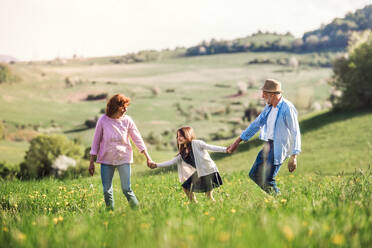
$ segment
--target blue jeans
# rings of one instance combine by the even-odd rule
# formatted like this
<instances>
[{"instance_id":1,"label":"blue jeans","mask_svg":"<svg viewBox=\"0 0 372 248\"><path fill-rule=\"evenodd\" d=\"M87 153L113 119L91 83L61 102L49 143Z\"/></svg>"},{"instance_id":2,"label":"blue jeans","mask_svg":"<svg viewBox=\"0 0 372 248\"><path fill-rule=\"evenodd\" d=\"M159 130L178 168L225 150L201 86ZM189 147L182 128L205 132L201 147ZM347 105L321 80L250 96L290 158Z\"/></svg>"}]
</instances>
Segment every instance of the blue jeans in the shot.
<instances>
[{"instance_id":1,"label":"blue jeans","mask_svg":"<svg viewBox=\"0 0 372 248\"><path fill-rule=\"evenodd\" d=\"M104 199L107 207L113 209L114 207L113 187L112 183L115 169L118 168L121 183L121 187L123 192L127 199L131 207L135 207L139 204L137 199L134 193L131 189L130 179L131 171L130 164L129 163L120 165L116 166L112 165L101 164L101 176L103 187Z\"/></svg>"},{"instance_id":2,"label":"blue jeans","mask_svg":"<svg viewBox=\"0 0 372 248\"><path fill-rule=\"evenodd\" d=\"M249 177L259 186L268 193L271 193L273 189L276 194L280 192L275 182L275 177L279 171L281 165L274 165L274 151L273 142L266 142L263 149L259 152L257 157L249 173Z\"/></svg>"}]
</instances>

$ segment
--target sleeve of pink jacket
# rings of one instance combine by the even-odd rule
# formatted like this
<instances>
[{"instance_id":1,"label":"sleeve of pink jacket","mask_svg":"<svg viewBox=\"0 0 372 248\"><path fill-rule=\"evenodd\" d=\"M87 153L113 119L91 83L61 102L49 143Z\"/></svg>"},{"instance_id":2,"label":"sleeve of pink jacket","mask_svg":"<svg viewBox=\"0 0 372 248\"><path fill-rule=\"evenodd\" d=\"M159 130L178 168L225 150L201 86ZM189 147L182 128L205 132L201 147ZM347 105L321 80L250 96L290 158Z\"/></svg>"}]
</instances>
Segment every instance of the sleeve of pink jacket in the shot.
<instances>
[{"instance_id":1,"label":"sleeve of pink jacket","mask_svg":"<svg viewBox=\"0 0 372 248\"><path fill-rule=\"evenodd\" d=\"M99 151L100 144L102 137L103 133L102 120L102 116L97 122L96 127L92 144L90 154L93 155L97 155Z\"/></svg>"},{"instance_id":2,"label":"sleeve of pink jacket","mask_svg":"<svg viewBox=\"0 0 372 248\"><path fill-rule=\"evenodd\" d=\"M143 140L141 135L134 122L131 117L128 116L129 122L128 131L131 138L134 143L141 152L147 149L146 148L146 147Z\"/></svg>"}]
</instances>

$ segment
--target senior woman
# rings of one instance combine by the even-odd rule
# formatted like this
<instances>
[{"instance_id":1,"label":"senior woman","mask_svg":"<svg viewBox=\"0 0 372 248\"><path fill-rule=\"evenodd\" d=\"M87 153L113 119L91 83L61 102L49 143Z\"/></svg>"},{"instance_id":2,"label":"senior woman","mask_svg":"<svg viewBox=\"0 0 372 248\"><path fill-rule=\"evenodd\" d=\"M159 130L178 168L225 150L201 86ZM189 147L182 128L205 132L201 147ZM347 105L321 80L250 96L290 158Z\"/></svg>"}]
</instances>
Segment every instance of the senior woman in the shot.
<instances>
[{"instance_id":1,"label":"senior woman","mask_svg":"<svg viewBox=\"0 0 372 248\"><path fill-rule=\"evenodd\" d=\"M130 181L131 169L130 165L133 161L133 153L129 138L130 137L139 150L143 153L146 158L148 163L152 161L147 151L140 133L131 117L125 114L130 101L130 99L120 94L116 94L109 99L106 108L106 113L99 118L97 122L93 141L90 153L90 162L89 171L92 176L94 175L95 167L94 161L101 164L101 176L103 187L104 198L106 205L110 210L114 208L113 188L112 183L115 169L117 168L119 172L122 190L132 208L138 206L138 201L131 187Z\"/></svg>"}]
</instances>

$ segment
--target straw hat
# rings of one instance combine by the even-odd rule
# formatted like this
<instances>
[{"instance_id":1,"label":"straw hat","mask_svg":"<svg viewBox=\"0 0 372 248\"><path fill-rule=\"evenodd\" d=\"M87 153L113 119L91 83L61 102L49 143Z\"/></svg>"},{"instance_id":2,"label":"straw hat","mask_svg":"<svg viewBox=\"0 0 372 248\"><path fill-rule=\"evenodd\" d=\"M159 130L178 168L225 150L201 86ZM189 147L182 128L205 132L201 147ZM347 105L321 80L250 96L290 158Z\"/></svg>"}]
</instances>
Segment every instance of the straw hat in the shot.
<instances>
[{"instance_id":1,"label":"straw hat","mask_svg":"<svg viewBox=\"0 0 372 248\"><path fill-rule=\"evenodd\" d=\"M273 79L267 79L264 84L264 85L261 89L266 92L273 93L282 93L281 84L281 83Z\"/></svg>"}]
</instances>

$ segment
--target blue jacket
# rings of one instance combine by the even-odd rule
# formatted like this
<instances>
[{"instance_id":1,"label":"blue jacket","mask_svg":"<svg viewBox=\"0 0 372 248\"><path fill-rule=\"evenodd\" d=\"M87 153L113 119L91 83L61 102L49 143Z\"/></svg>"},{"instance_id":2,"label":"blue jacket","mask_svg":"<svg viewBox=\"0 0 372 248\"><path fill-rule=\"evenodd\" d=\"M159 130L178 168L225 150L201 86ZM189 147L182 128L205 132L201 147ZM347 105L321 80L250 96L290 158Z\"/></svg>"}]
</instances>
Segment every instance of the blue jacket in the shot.
<instances>
[{"instance_id":1,"label":"blue jacket","mask_svg":"<svg viewBox=\"0 0 372 248\"><path fill-rule=\"evenodd\" d=\"M292 103L282 97L277 106L278 108L278 112L275 124L274 131L274 164L278 165L282 164L285 159L291 155L298 155L301 151L301 136L297 117L297 113L296 109ZM255 119L241 135L240 138L245 141L247 141L257 133L261 129L260 135L260 139L266 141L267 123L267 119L272 107L271 105L266 105L264 109L260 115Z\"/></svg>"}]
</instances>

